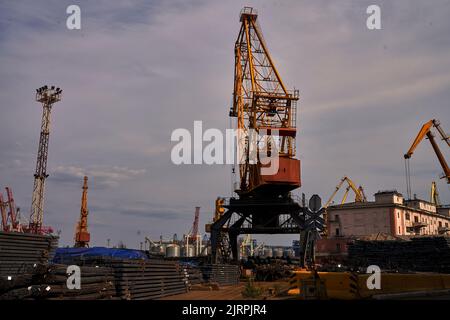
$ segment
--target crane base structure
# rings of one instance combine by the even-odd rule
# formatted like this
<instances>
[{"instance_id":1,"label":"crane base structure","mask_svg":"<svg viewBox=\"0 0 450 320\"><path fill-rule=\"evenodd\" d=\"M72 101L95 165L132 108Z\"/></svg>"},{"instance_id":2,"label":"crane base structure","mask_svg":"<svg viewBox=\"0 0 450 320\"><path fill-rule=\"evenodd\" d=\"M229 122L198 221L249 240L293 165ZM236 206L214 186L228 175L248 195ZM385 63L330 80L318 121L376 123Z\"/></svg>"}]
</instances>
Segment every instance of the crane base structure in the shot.
<instances>
[{"instance_id":1,"label":"crane base structure","mask_svg":"<svg viewBox=\"0 0 450 320\"><path fill-rule=\"evenodd\" d=\"M324 209L320 207L320 198L316 195L311 198L310 204L310 208L301 206L298 202L294 201L290 196L270 199L257 198L253 199L230 198L228 203L222 206L227 210L210 226L211 238L211 256L213 263L222 262L237 262L239 250L238 236L242 234L298 234L300 238L300 265L303 267L314 265L314 241L323 230L324 226L323 214ZM317 197L319 202L316 206L312 205L312 198L317 201Z\"/></svg>"}]
</instances>

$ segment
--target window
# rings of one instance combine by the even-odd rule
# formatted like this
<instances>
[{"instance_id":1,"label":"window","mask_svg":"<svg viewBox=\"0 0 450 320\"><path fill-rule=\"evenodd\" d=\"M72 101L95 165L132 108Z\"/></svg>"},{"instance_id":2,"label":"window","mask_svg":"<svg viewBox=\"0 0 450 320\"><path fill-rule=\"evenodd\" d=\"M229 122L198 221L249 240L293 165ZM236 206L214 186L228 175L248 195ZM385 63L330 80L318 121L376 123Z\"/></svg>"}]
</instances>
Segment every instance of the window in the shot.
<instances>
[{"instance_id":1,"label":"window","mask_svg":"<svg viewBox=\"0 0 450 320\"><path fill-rule=\"evenodd\" d=\"M401 227L399 226L398 230L399 228L399 232L397 233L401 234Z\"/></svg>"},{"instance_id":2,"label":"window","mask_svg":"<svg viewBox=\"0 0 450 320\"><path fill-rule=\"evenodd\" d=\"M400 212L397 212L397 215L399 219L400 217Z\"/></svg>"},{"instance_id":3,"label":"window","mask_svg":"<svg viewBox=\"0 0 450 320\"><path fill-rule=\"evenodd\" d=\"M339 215L335 215L335 221L338 221L339 217Z\"/></svg>"},{"instance_id":4,"label":"window","mask_svg":"<svg viewBox=\"0 0 450 320\"><path fill-rule=\"evenodd\" d=\"M337 243L336 246L336 251L339 252L341 251L341 248L340 243Z\"/></svg>"},{"instance_id":5,"label":"window","mask_svg":"<svg viewBox=\"0 0 450 320\"><path fill-rule=\"evenodd\" d=\"M410 213L406 213L405 216L406 220L408 220L409 222L410 218Z\"/></svg>"},{"instance_id":6,"label":"window","mask_svg":"<svg viewBox=\"0 0 450 320\"><path fill-rule=\"evenodd\" d=\"M418 223L419 221L419 220L418 216L414 216L414 222Z\"/></svg>"},{"instance_id":7,"label":"window","mask_svg":"<svg viewBox=\"0 0 450 320\"><path fill-rule=\"evenodd\" d=\"M339 228L336 228L335 233L336 236L339 236L340 235L340 231Z\"/></svg>"},{"instance_id":8,"label":"window","mask_svg":"<svg viewBox=\"0 0 450 320\"><path fill-rule=\"evenodd\" d=\"M449 228L447 227L449 226L448 223L445 223L445 227Z\"/></svg>"}]
</instances>

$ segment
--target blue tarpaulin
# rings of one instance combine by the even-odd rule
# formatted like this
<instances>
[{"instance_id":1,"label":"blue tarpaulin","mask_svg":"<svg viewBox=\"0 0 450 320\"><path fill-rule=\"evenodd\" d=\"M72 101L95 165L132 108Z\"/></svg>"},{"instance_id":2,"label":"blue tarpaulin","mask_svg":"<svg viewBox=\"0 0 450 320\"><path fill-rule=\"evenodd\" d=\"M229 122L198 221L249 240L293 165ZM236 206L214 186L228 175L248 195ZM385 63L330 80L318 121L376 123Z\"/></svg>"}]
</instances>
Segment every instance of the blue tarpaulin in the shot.
<instances>
[{"instance_id":1,"label":"blue tarpaulin","mask_svg":"<svg viewBox=\"0 0 450 320\"><path fill-rule=\"evenodd\" d=\"M130 249L122 249L99 247L94 247L90 248L57 248L53 261L55 263L63 263L74 258L83 258L104 257L120 259L149 259L142 251Z\"/></svg>"}]
</instances>

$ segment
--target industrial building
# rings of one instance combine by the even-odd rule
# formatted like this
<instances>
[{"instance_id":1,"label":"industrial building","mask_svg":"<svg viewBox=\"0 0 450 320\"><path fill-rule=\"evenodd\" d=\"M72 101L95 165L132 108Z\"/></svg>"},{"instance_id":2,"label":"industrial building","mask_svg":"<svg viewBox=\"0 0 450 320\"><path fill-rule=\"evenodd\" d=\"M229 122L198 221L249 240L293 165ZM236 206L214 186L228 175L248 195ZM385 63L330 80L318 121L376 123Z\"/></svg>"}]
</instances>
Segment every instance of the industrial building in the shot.
<instances>
[{"instance_id":1,"label":"industrial building","mask_svg":"<svg viewBox=\"0 0 450 320\"><path fill-rule=\"evenodd\" d=\"M375 194L375 201L360 202L356 202L327 207L327 215L328 217L327 226L329 237L352 237L364 236L381 233L393 236L434 235L443 234L448 234L450 230L450 207L436 205L427 201L418 199L407 200L398 192L394 190L392 191L380 191Z\"/></svg>"}]
</instances>

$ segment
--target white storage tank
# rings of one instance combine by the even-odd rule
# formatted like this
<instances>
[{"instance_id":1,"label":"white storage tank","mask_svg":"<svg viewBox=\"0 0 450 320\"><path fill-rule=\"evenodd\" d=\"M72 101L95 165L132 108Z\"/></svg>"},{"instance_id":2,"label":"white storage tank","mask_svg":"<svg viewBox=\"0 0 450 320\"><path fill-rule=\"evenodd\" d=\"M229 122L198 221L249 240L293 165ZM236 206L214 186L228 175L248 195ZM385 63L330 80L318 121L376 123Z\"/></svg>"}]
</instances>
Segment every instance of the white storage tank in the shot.
<instances>
[{"instance_id":1,"label":"white storage tank","mask_svg":"<svg viewBox=\"0 0 450 320\"><path fill-rule=\"evenodd\" d=\"M191 257L195 256L195 249L193 245L189 245L187 246L183 246L182 251L182 256L185 257Z\"/></svg>"},{"instance_id":2,"label":"white storage tank","mask_svg":"<svg viewBox=\"0 0 450 320\"><path fill-rule=\"evenodd\" d=\"M159 245L151 247L150 252L156 254L163 254L163 256L166 252L166 250L165 245Z\"/></svg>"},{"instance_id":3,"label":"white storage tank","mask_svg":"<svg viewBox=\"0 0 450 320\"><path fill-rule=\"evenodd\" d=\"M273 257L273 252L272 248L264 248L263 253L263 257Z\"/></svg>"},{"instance_id":4,"label":"white storage tank","mask_svg":"<svg viewBox=\"0 0 450 320\"><path fill-rule=\"evenodd\" d=\"M273 256L279 258L283 257L283 249L281 248L274 248L273 251Z\"/></svg>"},{"instance_id":5,"label":"white storage tank","mask_svg":"<svg viewBox=\"0 0 450 320\"><path fill-rule=\"evenodd\" d=\"M179 257L180 255L180 246L175 244L170 244L166 246L166 257Z\"/></svg>"},{"instance_id":6,"label":"white storage tank","mask_svg":"<svg viewBox=\"0 0 450 320\"><path fill-rule=\"evenodd\" d=\"M201 255L206 256L211 252L209 251L211 251L209 246L202 246L201 251Z\"/></svg>"}]
</instances>

